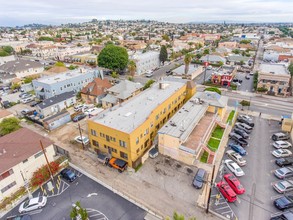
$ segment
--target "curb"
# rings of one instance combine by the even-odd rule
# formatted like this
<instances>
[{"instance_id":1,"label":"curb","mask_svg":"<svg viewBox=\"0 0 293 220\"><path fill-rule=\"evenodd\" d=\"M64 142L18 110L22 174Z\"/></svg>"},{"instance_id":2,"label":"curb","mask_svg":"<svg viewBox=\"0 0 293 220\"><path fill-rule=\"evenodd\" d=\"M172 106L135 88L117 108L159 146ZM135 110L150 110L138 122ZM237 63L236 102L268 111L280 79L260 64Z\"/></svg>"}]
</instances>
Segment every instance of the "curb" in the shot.
<instances>
[{"instance_id":1,"label":"curb","mask_svg":"<svg viewBox=\"0 0 293 220\"><path fill-rule=\"evenodd\" d=\"M98 183L111 191L116 194L120 196L130 202L144 210L152 215L153 215L159 219L163 220L163 217L155 213L153 210L149 209L143 205L133 199L129 196L126 195L119 191L115 189L109 185L103 182L87 172L78 167L70 162L69 161L69 165L78 171L84 174L84 175Z\"/></svg>"}]
</instances>

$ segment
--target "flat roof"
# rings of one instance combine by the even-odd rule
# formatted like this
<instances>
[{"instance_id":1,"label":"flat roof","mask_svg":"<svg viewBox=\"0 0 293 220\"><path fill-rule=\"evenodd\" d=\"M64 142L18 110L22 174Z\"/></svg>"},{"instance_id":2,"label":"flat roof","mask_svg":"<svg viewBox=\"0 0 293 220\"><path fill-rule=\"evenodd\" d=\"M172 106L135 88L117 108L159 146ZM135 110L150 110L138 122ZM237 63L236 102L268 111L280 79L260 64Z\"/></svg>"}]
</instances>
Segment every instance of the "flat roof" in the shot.
<instances>
[{"instance_id":1,"label":"flat roof","mask_svg":"<svg viewBox=\"0 0 293 220\"><path fill-rule=\"evenodd\" d=\"M165 134L178 138L183 142L187 139L190 134L204 115L205 114L208 107L208 103L204 103L200 104L196 102L194 98L192 98L167 122L158 132L158 134Z\"/></svg>"},{"instance_id":2,"label":"flat roof","mask_svg":"<svg viewBox=\"0 0 293 220\"><path fill-rule=\"evenodd\" d=\"M76 69L78 70L68 71L67 72L55 75L43 77L39 79L35 80L35 81L47 84L52 84L74 78L85 74L92 71L87 70L83 70L83 72L82 73L80 69Z\"/></svg>"},{"instance_id":3,"label":"flat roof","mask_svg":"<svg viewBox=\"0 0 293 220\"><path fill-rule=\"evenodd\" d=\"M286 66L282 64L271 64L261 63L259 69L260 67L260 72L265 73L277 75L288 75L290 74L287 70Z\"/></svg>"},{"instance_id":4,"label":"flat roof","mask_svg":"<svg viewBox=\"0 0 293 220\"><path fill-rule=\"evenodd\" d=\"M169 78L165 78L159 82L155 83L148 89L140 93L136 96L122 103L104 111L95 117L89 119L99 124L121 131L126 133L130 133L143 123L156 108L165 101L173 94L179 89L186 85L187 80L182 80ZM159 89L159 83L162 83L166 85L165 89Z\"/></svg>"},{"instance_id":5,"label":"flat roof","mask_svg":"<svg viewBox=\"0 0 293 220\"><path fill-rule=\"evenodd\" d=\"M185 73L185 65L182 65L177 68L171 71L177 75L184 75ZM189 68L187 75L191 75L192 73L196 71L200 68L201 68L201 66L192 64L191 65L190 63Z\"/></svg>"}]
</instances>

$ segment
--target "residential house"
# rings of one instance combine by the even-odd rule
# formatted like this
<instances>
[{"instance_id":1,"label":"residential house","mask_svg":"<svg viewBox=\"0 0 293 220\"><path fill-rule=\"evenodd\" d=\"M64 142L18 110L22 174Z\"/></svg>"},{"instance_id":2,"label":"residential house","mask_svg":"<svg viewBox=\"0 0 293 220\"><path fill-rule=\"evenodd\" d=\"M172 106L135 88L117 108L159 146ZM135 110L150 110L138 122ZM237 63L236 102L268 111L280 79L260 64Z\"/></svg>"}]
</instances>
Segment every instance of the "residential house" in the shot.
<instances>
[{"instance_id":1,"label":"residential house","mask_svg":"<svg viewBox=\"0 0 293 220\"><path fill-rule=\"evenodd\" d=\"M236 41L226 41L224 42L219 42L218 47L221 48L226 48L233 49L237 48L238 44Z\"/></svg>"},{"instance_id":2,"label":"residential house","mask_svg":"<svg viewBox=\"0 0 293 220\"><path fill-rule=\"evenodd\" d=\"M27 184L32 177L34 172L39 168L44 165L46 165L46 160L40 145L41 140L47 156L49 162L52 162L55 158L55 152L53 142L47 138L26 128L21 128L21 129L1 137L0 138L0 201L6 197L10 196L26 184Z\"/></svg>"},{"instance_id":3,"label":"residential house","mask_svg":"<svg viewBox=\"0 0 293 220\"><path fill-rule=\"evenodd\" d=\"M84 54L78 54L70 56L68 60L66 60L70 62L79 63L93 65L97 65L97 55L88 53Z\"/></svg>"},{"instance_id":4,"label":"residential house","mask_svg":"<svg viewBox=\"0 0 293 220\"><path fill-rule=\"evenodd\" d=\"M60 112L65 109L75 104L76 102L76 93L73 91L69 91L71 92L65 92L50 98L43 100L43 102L42 102L36 106L36 110L42 115L45 117L53 115Z\"/></svg>"},{"instance_id":5,"label":"residential house","mask_svg":"<svg viewBox=\"0 0 293 220\"><path fill-rule=\"evenodd\" d=\"M273 64L261 63L259 69L258 82L257 86L258 88L263 87L267 89L267 94L282 96L286 96L289 95L289 86L291 78L291 76L285 65L281 64Z\"/></svg>"},{"instance_id":6,"label":"residential house","mask_svg":"<svg viewBox=\"0 0 293 220\"><path fill-rule=\"evenodd\" d=\"M113 106L119 103L121 103L133 97L142 91L143 87L143 85L142 84L133 82L128 80L124 80L119 83L107 89L107 95L103 98L101 99L103 108L108 108Z\"/></svg>"},{"instance_id":7,"label":"residential house","mask_svg":"<svg viewBox=\"0 0 293 220\"><path fill-rule=\"evenodd\" d=\"M91 147L97 152L101 152L110 154L113 157L121 159L127 162L130 167L136 167L143 162L142 159L143 155L153 146L153 141L158 131L180 108L195 92L195 87L188 85L193 83L192 81L186 82L186 80L171 78L166 78L157 83L154 83L150 88L145 90L136 96L119 105L117 105L100 113L99 115L88 120L88 128Z\"/></svg>"},{"instance_id":8,"label":"residential house","mask_svg":"<svg viewBox=\"0 0 293 220\"><path fill-rule=\"evenodd\" d=\"M227 57L227 64L232 65L249 65L249 63L250 57L239 55L231 55Z\"/></svg>"},{"instance_id":9,"label":"residential house","mask_svg":"<svg viewBox=\"0 0 293 220\"><path fill-rule=\"evenodd\" d=\"M185 74L185 65L182 65L171 71L173 76L178 76L184 78L182 79L187 79L192 80L202 73L203 71L203 67L202 65L190 64L188 70L187 74Z\"/></svg>"},{"instance_id":10,"label":"residential house","mask_svg":"<svg viewBox=\"0 0 293 220\"><path fill-rule=\"evenodd\" d=\"M71 121L71 116L69 112L65 110L62 110L62 111L58 113L46 118L43 120L43 124L44 128L50 131L55 129Z\"/></svg>"},{"instance_id":11,"label":"residential house","mask_svg":"<svg viewBox=\"0 0 293 220\"><path fill-rule=\"evenodd\" d=\"M89 104L98 104L102 102L101 99L106 96L107 89L108 89L113 86L112 85L109 81L108 79L104 79L96 78L81 90L81 97L83 101Z\"/></svg>"},{"instance_id":12,"label":"residential house","mask_svg":"<svg viewBox=\"0 0 293 220\"><path fill-rule=\"evenodd\" d=\"M14 75L18 78L23 78L34 75L37 75L44 71L44 66L39 62L29 60L19 59L18 60L10 61L9 61L4 64L0 66L0 73L1 77L5 75L10 75L14 76Z\"/></svg>"},{"instance_id":13,"label":"residential house","mask_svg":"<svg viewBox=\"0 0 293 220\"><path fill-rule=\"evenodd\" d=\"M205 62L207 62L213 64L222 64L220 63L224 64L226 63L226 59L223 57L216 55L206 55L202 57L201 56L200 61Z\"/></svg>"},{"instance_id":14,"label":"residential house","mask_svg":"<svg viewBox=\"0 0 293 220\"><path fill-rule=\"evenodd\" d=\"M32 81L32 82L36 96L40 99L45 99L67 92L73 91L77 93L78 92L85 86L95 78L96 78L101 74L100 70L78 69L72 71L68 71L65 73L63 73L55 75L43 77Z\"/></svg>"}]
</instances>

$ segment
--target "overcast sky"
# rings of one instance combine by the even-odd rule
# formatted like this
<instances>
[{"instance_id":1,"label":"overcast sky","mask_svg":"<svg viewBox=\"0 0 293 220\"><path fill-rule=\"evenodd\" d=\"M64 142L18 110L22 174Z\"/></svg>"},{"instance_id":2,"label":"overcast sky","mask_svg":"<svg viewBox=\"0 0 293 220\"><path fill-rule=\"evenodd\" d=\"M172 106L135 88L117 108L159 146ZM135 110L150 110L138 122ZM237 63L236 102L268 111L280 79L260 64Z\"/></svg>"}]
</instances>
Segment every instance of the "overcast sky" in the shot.
<instances>
[{"instance_id":1,"label":"overcast sky","mask_svg":"<svg viewBox=\"0 0 293 220\"><path fill-rule=\"evenodd\" d=\"M198 22L217 21L221 22L225 21L258 22L293 22L293 0L194 0L57 0L0 0L0 26L12 26L33 23L51 24L72 23L87 21L94 18L101 19L147 19L179 23L184 22Z\"/></svg>"}]
</instances>

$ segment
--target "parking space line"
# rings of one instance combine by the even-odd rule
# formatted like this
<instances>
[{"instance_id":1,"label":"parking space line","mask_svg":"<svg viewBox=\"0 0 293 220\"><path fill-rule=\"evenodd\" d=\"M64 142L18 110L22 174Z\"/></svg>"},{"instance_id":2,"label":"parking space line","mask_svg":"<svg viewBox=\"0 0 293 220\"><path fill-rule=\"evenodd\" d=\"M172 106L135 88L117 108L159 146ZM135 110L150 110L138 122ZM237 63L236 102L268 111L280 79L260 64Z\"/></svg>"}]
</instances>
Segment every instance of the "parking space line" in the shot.
<instances>
[{"instance_id":1,"label":"parking space line","mask_svg":"<svg viewBox=\"0 0 293 220\"><path fill-rule=\"evenodd\" d=\"M222 203L217 203L217 205L226 204L226 202L220 202Z\"/></svg>"},{"instance_id":2,"label":"parking space line","mask_svg":"<svg viewBox=\"0 0 293 220\"><path fill-rule=\"evenodd\" d=\"M229 213L233 213L231 210L230 211L222 212L221 214L223 215Z\"/></svg>"},{"instance_id":3,"label":"parking space line","mask_svg":"<svg viewBox=\"0 0 293 220\"><path fill-rule=\"evenodd\" d=\"M215 209L217 211L222 209L229 208L231 210L230 206L226 206L222 207Z\"/></svg>"},{"instance_id":4,"label":"parking space line","mask_svg":"<svg viewBox=\"0 0 293 220\"><path fill-rule=\"evenodd\" d=\"M274 217L281 214L283 212L278 212L271 214L271 217Z\"/></svg>"},{"instance_id":5,"label":"parking space line","mask_svg":"<svg viewBox=\"0 0 293 220\"><path fill-rule=\"evenodd\" d=\"M271 200L274 200L282 197L284 195L282 194L283 195L279 195L273 196L272 195Z\"/></svg>"}]
</instances>

